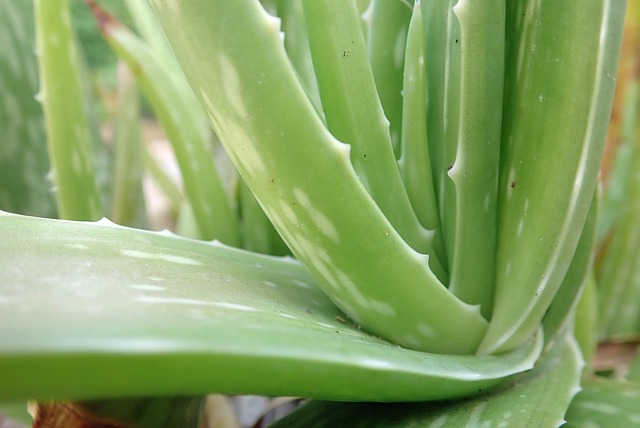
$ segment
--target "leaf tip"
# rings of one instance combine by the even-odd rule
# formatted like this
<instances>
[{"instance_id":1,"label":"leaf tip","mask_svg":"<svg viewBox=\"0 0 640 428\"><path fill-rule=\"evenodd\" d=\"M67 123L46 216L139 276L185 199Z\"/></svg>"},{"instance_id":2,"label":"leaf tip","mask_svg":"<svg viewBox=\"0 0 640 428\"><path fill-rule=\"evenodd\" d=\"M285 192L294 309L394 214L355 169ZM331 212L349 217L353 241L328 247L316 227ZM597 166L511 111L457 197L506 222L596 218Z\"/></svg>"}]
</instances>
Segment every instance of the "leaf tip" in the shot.
<instances>
[{"instance_id":1,"label":"leaf tip","mask_svg":"<svg viewBox=\"0 0 640 428\"><path fill-rule=\"evenodd\" d=\"M90 9L95 18L99 28L102 33L106 36L109 32L109 27L117 24L117 20L104 9L94 0L85 0L85 2Z\"/></svg>"}]
</instances>

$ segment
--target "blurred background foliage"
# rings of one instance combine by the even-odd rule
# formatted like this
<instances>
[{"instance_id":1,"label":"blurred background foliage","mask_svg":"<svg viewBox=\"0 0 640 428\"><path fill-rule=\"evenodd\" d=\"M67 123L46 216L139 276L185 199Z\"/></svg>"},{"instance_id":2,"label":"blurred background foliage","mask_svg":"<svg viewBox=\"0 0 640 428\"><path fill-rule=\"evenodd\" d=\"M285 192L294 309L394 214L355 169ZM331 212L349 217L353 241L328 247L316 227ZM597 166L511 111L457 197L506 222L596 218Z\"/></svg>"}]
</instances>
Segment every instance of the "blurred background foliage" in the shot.
<instances>
[{"instance_id":1,"label":"blurred background foliage","mask_svg":"<svg viewBox=\"0 0 640 428\"><path fill-rule=\"evenodd\" d=\"M95 78L98 85L103 85L111 90L115 89L116 83L116 68L118 60L116 56L105 41L97 25L95 18L83 0L71 0L71 9L72 19L83 55L92 74ZM103 5L109 12L116 16L126 25L131 28L133 24L127 8L123 0L111 0Z\"/></svg>"}]
</instances>

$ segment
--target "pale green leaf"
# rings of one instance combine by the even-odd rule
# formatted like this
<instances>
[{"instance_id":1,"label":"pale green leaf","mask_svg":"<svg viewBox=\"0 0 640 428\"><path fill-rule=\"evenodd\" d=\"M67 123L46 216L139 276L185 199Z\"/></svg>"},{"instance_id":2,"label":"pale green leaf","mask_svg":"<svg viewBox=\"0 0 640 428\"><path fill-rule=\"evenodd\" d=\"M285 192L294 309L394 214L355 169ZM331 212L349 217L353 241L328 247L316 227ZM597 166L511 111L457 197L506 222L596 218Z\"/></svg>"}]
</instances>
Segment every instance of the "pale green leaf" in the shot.
<instances>
[{"instance_id":1,"label":"pale green leaf","mask_svg":"<svg viewBox=\"0 0 640 428\"><path fill-rule=\"evenodd\" d=\"M494 356L456 356L422 353L404 349L369 335L353 324L324 296L302 266L292 259L263 256L211 243L121 227L105 221L95 224L40 219L4 214L0 216L0 352L0 401L31 399L81 399L200 395L210 393L302 396L334 400L412 401L449 398L474 394L532 366L543 346L540 338L511 353Z\"/></svg>"},{"instance_id":2,"label":"pale green leaf","mask_svg":"<svg viewBox=\"0 0 640 428\"><path fill-rule=\"evenodd\" d=\"M476 307L465 304L449 293L428 268L429 258L412 250L397 232L364 188L350 162L349 147L333 138L313 108L292 67L279 37L277 22L265 12L256 0L241 3L218 0L181 0L179 9L174 1L153 0L152 4L191 85L207 110L217 135L265 212L294 254L309 270L319 285L352 319L385 338L408 348L453 354L474 353L488 326Z\"/></svg>"},{"instance_id":3,"label":"pale green leaf","mask_svg":"<svg viewBox=\"0 0 640 428\"><path fill-rule=\"evenodd\" d=\"M469 400L433 403L399 404L365 403L334 403L313 401L277 424L272 428L324 428L341 427L345 426L359 428L391 427L396 428L490 428L527 427L546 428L557 427L562 424L565 412L578 388L582 367L582 361L579 349L573 339L565 337L551 353L531 372L517 378L507 386Z\"/></svg>"},{"instance_id":4,"label":"pale green leaf","mask_svg":"<svg viewBox=\"0 0 640 428\"><path fill-rule=\"evenodd\" d=\"M496 292L494 310L489 330L480 348L482 353L511 349L536 330L562 282L575 251L585 223L595 188L612 102L626 2L617 0L592 0L577 2L537 2L530 0L508 2L507 15L507 50L505 100L502 139Z\"/></svg>"},{"instance_id":5,"label":"pale green leaf","mask_svg":"<svg viewBox=\"0 0 640 428\"><path fill-rule=\"evenodd\" d=\"M420 7L414 7L408 31L405 57L403 86L402 125L399 166L407 193L413 208L419 220L424 227L434 232L434 248L440 260L446 261L446 257L442 235L439 211L433 180L426 123L426 70L422 15ZM448 283L448 279L444 277L443 282Z\"/></svg>"},{"instance_id":6,"label":"pale green leaf","mask_svg":"<svg viewBox=\"0 0 640 428\"><path fill-rule=\"evenodd\" d=\"M622 427L633 427L640 426L640 384L626 381L603 378L589 378L584 380L582 385L583 389L574 399L566 415L566 428L599 428Z\"/></svg>"},{"instance_id":7,"label":"pale green leaf","mask_svg":"<svg viewBox=\"0 0 640 428\"><path fill-rule=\"evenodd\" d=\"M449 28L453 29L448 37L446 79L449 87L445 101L445 140L429 140L444 145L445 172L441 219L450 270L449 290L468 304L481 305L482 313L487 319L491 319L495 282L498 186L505 59L505 2L500 0L459 0L453 7L453 15L448 13Z\"/></svg>"},{"instance_id":8,"label":"pale green leaf","mask_svg":"<svg viewBox=\"0 0 640 428\"><path fill-rule=\"evenodd\" d=\"M363 33L358 25L359 17L355 3L341 0L305 0L303 6L308 29L311 52L328 129L335 138L350 146L350 160L363 185L402 238L414 249L430 256L429 265L438 278L444 278L446 274L432 247L432 236L420 224L413 210L402 180L393 150L388 121L384 114L381 101L378 95Z\"/></svg>"},{"instance_id":9,"label":"pale green leaf","mask_svg":"<svg viewBox=\"0 0 640 428\"><path fill-rule=\"evenodd\" d=\"M370 7L371 21L368 33L368 54L376 87L385 116L389 122L389 132L396 156L399 157L403 115L406 111L403 107L403 73L406 44L409 24L412 14L410 2L379 0L372 0Z\"/></svg>"}]
</instances>

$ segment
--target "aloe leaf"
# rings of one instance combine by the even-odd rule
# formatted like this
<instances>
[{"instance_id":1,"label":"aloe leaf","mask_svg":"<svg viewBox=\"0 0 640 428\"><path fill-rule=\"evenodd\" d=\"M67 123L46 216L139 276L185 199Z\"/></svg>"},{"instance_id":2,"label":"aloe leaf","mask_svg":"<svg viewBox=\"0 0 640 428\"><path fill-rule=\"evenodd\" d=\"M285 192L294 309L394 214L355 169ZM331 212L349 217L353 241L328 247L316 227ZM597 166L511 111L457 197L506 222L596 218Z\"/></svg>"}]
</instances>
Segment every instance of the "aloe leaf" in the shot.
<instances>
[{"instance_id":1,"label":"aloe leaf","mask_svg":"<svg viewBox=\"0 0 640 428\"><path fill-rule=\"evenodd\" d=\"M431 163L450 275L449 287L452 292L466 302L481 305L482 314L488 318L491 313L495 272L495 245L497 184L504 62L504 5L497 1L426 1L421 3L425 35L427 90L427 130Z\"/></svg>"},{"instance_id":2,"label":"aloe leaf","mask_svg":"<svg viewBox=\"0 0 640 428\"><path fill-rule=\"evenodd\" d=\"M308 269L327 295L356 322L367 330L408 348L456 354L474 353L487 324L476 309L453 297L427 267L427 258L413 251L398 234L371 198L355 173L349 158L349 148L332 137L312 107L291 66L279 38L277 24L256 1L245 3L197 0L183 1L177 10L173 1L155 0L152 5L187 77L209 114L216 133L265 212L294 254Z\"/></svg>"},{"instance_id":3,"label":"aloe leaf","mask_svg":"<svg viewBox=\"0 0 640 428\"><path fill-rule=\"evenodd\" d=\"M610 427L631 427L640 425L640 415L638 411L638 403L640 399L640 384L632 382L601 378L587 378L582 383L583 389L574 399L566 415L567 424L563 426L568 428L575 427L603 428Z\"/></svg>"},{"instance_id":4,"label":"aloe leaf","mask_svg":"<svg viewBox=\"0 0 640 428\"><path fill-rule=\"evenodd\" d=\"M433 180L430 159L426 123L426 86L424 40L421 7L414 7L408 31L404 67L401 148L401 155L398 162L404 183L411 203L416 215L423 226L435 232L434 245L442 261L446 259L442 239L438 207Z\"/></svg>"},{"instance_id":5,"label":"aloe leaf","mask_svg":"<svg viewBox=\"0 0 640 428\"><path fill-rule=\"evenodd\" d=\"M111 220L120 225L143 227L146 223L144 197L142 189L143 164L142 145L142 139L139 121L140 117L138 87L131 72L122 62L118 68L118 80L117 109L115 118L114 167L114 176Z\"/></svg>"},{"instance_id":6,"label":"aloe leaf","mask_svg":"<svg viewBox=\"0 0 640 428\"><path fill-rule=\"evenodd\" d=\"M363 34L358 24L359 18L355 2L336 0L311 1L302 2L308 29L310 46L328 130L340 141L350 145L350 158L356 172L374 200L405 241L417 251L428 254L431 268L440 279L446 277L445 271L434 252L431 241L433 236L421 226L412 208L397 165L389 132L389 122L385 116L377 92Z\"/></svg>"},{"instance_id":7,"label":"aloe leaf","mask_svg":"<svg viewBox=\"0 0 640 428\"><path fill-rule=\"evenodd\" d=\"M582 360L577 346L574 341L566 336L551 354L539 363L533 371L515 379L507 386L468 400L435 403L395 404L367 403L334 403L313 401L274 425L273 428L294 427L314 428L344 426L369 428L382 427L405 428L422 427L442 428L509 427L556 427L562 424L565 412L578 388L582 365Z\"/></svg>"},{"instance_id":8,"label":"aloe leaf","mask_svg":"<svg viewBox=\"0 0 640 428\"><path fill-rule=\"evenodd\" d=\"M213 160L213 154L206 130L200 121L203 117L202 110L174 61L163 60L147 45L131 32L93 4L93 8L108 42L117 55L128 64L138 78L141 87L150 101L165 129L171 142L183 176L186 193L190 200L202 239L217 239L230 245L239 246L239 228L234 210L229 196L224 189Z\"/></svg>"},{"instance_id":9,"label":"aloe leaf","mask_svg":"<svg viewBox=\"0 0 640 428\"><path fill-rule=\"evenodd\" d=\"M481 352L503 351L517 345L534 331L560 286L577 246L596 184L606 129L611 108L614 81L620 44L625 2L615 0L574 3L521 1L509 3L507 23L507 72L501 164L496 297L490 328L480 348Z\"/></svg>"},{"instance_id":10,"label":"aloe leaf","mask_svg":"<svg viewBox=\"0 0 640 428\"><path fill-rule=\"evenodd\" d=\"M95 220L103 216L102 202L96 179L92 153L92 138L83 104L83 96L77 47L74 43L70 19L68 0L39 0L35 2L38 54L41 86L39 96L45 115L48 140L49 154L59 214L60 218L82 220Z\"/></svg>"},{"instance_id":11,"label":"aloe leaf","mask_svg":"<svg viewBox=\"0 0 640 428\"><path fill-rule=\"evenodd\" d=\"M459 0L453 8L454 16L449 15L453 29L448 44L445 73L450 88L446 94L445 105L446 122L445 126L444 153L447 169L444 188L442 225L445 239L445 246L449 255L450 277L449 290L467 303L481 305L481 310L486 319L490 318L493 302L495 277L497 194L502 116L505 39L505 2L500 0L479 1L475 0Z\"/></svg>"},{"instance_id":12,"label":"aloe leaf","mask_svg":"<svg viewBox=\"0 0 640 428\"><path fill-rule=\"evenodd\" d=\"M389 122L389 131L395 154L399 158L403 116L403 72L405 56L405 49L410 19L412 14L409 2L381 0L373 0L370 7L371 19L368 36L368 49L371 67L380 101L385 115Z\"/></svg>"},{"instance_id":13,"label":"aloe leaf","mask_svg":"<svg viewBox=\"0 0 640 428\"><path fill-rule=\"evenodd\" d=\"M450 164L445 161L446 134L447 100L457 98L451 70L459 70L459 46L454 43L459 37L459 28L453 12L453 6L457 0L444 0L442 1L425 1L421 2L425 39L427 86L427 125L430 155L432 166L433 176L441 217L444 205L444 192L447 169ZM452 50L456 50L455 54L451 54Z\"/></svg>"},{"instance_id":14,"label":"aloe leaf","mask_svg":"<svg viewBox=\"0 0 640 428\"><path fill-rule=\"evenodd\" d=\"M38 68L35 52L35 26L33 1L0 1L0 27L3 33L0 44L0 95L0 107L0 209L24 214L51 217L56 217L56 206L51 189L51 184L46 177L49 169L43 111L35 96L38 90Z\"/></svg>"},{"instance_id":15,"label":"aloe leaf","mask_svg":"<svg viewBox=\"0 0 640 428\"><path fill-rule=\"evenodd\" d=\"M587 282L591 276L594 256L594 248L599 205L596 191L589 213L576 250L568 270L556 295L542 321L546 346L549 347L558 338L575 316L575 309Z\"/></svg>"},{"instance_id":16,"label":"aloe leaf","mask_svg":"<svg viewBox=\"0 0 640 428\"><path fill-rule=\"evenodd\" d=\"M263 256L215 244L118 226L105 221L95 224L33 218L4 214L0 216L0 306L0 379L0 401L27 399L61 399L83 400L99 398L171 395L196 395L210 393L306 396L334 400L413 401L465 396L496 384L508 376L531 368L543 346L541 336L516 351L498 356L454 356L430 354L404 349L363 332L340 312L315 285L305 268L293 259Z\"/></svg>"}]
</instances>

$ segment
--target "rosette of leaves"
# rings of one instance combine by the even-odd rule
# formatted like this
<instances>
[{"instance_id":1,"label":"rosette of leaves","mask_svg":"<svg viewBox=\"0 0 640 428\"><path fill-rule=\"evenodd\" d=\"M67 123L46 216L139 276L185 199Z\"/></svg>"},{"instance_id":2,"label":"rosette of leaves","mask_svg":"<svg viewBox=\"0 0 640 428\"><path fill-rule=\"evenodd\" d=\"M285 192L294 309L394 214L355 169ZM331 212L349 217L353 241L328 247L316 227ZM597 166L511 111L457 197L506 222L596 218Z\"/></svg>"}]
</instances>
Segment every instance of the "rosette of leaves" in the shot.
<instances>
[{"instance_id":1,"label":"rosette of leaves","mask_svg":"<svg viewBox=\"0 0 640 428\"><path fill-rule=\"evenodd\" d=\"M3 278L0 374L12 380L0 386L0 399L107 399L117 397L201 395L208 392L289 395L341 401L428 401L476 395L495 385L491 407L472 400L458 412L447 403L405 412L407 423L430 416L436 424L445 420L428 409L451 413L450 424L512 420L505 409L519 406L526 420L548 426L559 425L580 382L582 360L571 331L574 308L591 266L596 220L595 187L611 105L625 4L616 0L588 0L582 3L484 0L405 2L371 1L363 21L355 2L336 0L277 1L266 8L257 1L150 0L178 64L166 66L169 51L155 43L144 43L107 15L97 14L108 41L138 76L143 88L187 148L178 155L200 225L210 225L205 236L237 244L237 192L226 195L207 164L206 175L198 165L209 156L190 113L198 100L245 184L295 257L280 259L213 244L99 223L64 222L3 215ZM58 30L46 24L52 14L41 14L42 46L57 47ZM43 82L64 80L64 74L42 61ZM152 406L130 406L143 426ZM176 411L193 412L199 406L177 400ZM213 198L230 204L219 212L208 206ZM201 186L217 188L209 200ZM300 419L324 408L315 404ZM44 102L55 102L44 87Z\"/></svg>"}]
</instances>

